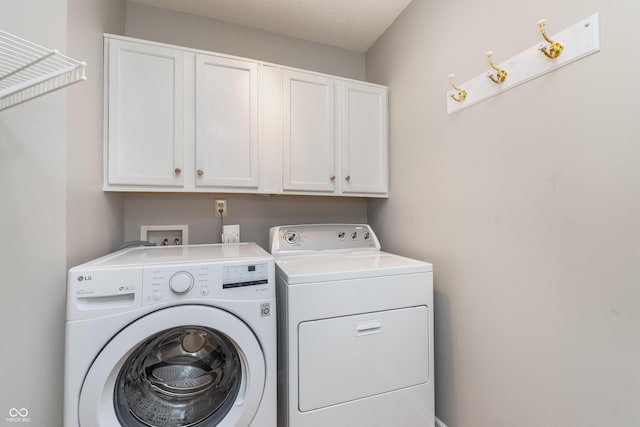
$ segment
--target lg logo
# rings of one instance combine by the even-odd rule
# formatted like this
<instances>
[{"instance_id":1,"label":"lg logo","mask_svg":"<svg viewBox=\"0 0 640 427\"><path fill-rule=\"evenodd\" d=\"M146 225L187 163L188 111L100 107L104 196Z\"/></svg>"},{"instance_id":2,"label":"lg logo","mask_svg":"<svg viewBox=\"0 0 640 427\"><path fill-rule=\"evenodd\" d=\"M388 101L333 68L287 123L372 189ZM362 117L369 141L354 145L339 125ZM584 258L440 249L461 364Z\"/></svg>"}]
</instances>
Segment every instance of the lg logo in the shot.
<instances>
[{"instance_id":1,"label":"lg logo","mask_svg":"<svg viewBox=\"0 0 640 427\"><path fill-rule=\"evenodd\" d=\"M4 419L7 422L21 422L30 423L32 419L28 417L29 412L27 408L10 408L9 413L9 418Z\"/></svg>"},{"instance_id":2,"label":"lg logo","mask_svg":"<svg viewBox=\"0 0 640 427\"><path fill-rule=\"evenodd\" d=\"M83 275L79 276L78 275L77 280L80 282L84 281L88 281L92 280L92 277L90 275L82 276Z\"/></svg>"}]
</instances>

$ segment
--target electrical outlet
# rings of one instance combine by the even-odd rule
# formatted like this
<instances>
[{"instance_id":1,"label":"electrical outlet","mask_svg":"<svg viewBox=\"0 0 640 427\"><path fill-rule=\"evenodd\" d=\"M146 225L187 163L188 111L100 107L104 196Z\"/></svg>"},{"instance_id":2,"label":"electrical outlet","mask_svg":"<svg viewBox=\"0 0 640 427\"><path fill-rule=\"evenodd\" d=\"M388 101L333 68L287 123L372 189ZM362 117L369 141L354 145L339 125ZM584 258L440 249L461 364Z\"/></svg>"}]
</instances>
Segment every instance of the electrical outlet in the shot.
<instances>
[{"instance_id":1,"label":"electrical outlet","mask_svg":"<svg viewBox=\"0 0 640 427\"><path fill-rule=\"evenodd\" d=\"M215 215L215 217L227 217L227 200L225 199L218 199L214 201Z\"/></svg>"}]
</instances>

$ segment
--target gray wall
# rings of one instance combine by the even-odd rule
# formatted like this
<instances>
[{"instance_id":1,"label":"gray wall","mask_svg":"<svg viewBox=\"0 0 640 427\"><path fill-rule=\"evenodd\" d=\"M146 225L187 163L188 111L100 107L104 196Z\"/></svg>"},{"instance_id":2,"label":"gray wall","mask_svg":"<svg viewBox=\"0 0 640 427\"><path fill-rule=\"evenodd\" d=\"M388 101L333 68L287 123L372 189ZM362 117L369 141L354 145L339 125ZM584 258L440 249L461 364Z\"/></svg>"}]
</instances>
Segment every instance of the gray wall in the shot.
<instances>
[{"instance_id":1,"label":"gray wall","mask_svg":"<svg viewBox=\"0 0 640 427\"><path fill-rule=\"evenodd\" d=\"M229 217L225 219L225 224L240 224L242 241L254 241L266 248L269 227L283 224L321 222L366 222L366 200L354 198L236 196L208 194L202 195L150 195L133 193L125 195L124 240L134 240L140 238L140 225L158 225L185 224L189 225L190 243L216 243L220 241L220 222L214 217L213 200L217 198L229 199ZM202 17L127 2L126 17L126 35L133 37L252 58L351 78L364 79L365 73L364 54L307 42Z\"/></svg>"},{"instance_id":2,"label":"gray wall","mask_svg":"<svg viewBox=\"0 0 640 427\"><path fill-rule=\"evenodd\" d=\"M8 419L10 408L27 408L32 426L53 426L62 424L62 398L66 277L66 266L110 250L115 236L119 238L122 232L122 203L109 202L95 182L101 176L102 30L118 28L106 23L117 21L124 25L124 3L110 0L26 0L0 3L0 28L42 45L89 62L88 80L0 112L0 194L3 208L0 212L0 218L4 228L5 243L0 250L0 264L2 271L0 307L0 333L5 339L0 356L2 383L0 390L0 420Z\"/></svg>"},{"instance_id":3,"label":"gray wall","mask_svg":"<svg viewBox=\"0 0 640 427\"><path fill-rule=\"evenodd\" d=\"M368 206L369 220L379 233L385 249L433 262L435 274L436 354L436 401L438 417L450 427L640 426L640 303L640 151L637 100L640 91L631 80L640 67L640 57L634 48L640 41L636 23L640 5L636 0L609 2L598 0L547 1L499 0L490 3L435 0L415 0L367 54L367 79L390 86L390 118L391 196L387 201L371 200ZM562 30L597 12L601 15L601 52L449 117L446 113L447 75L455 72L460 83L488 70L484 52L493 49L499 63L542 41L535 22L546 16L550 35Z\"/></svg>"},{"instance_id":4,"label":"gray wall","mask_svg":"<svg viewBox=\"0 0 640 427\"><path fill-rule=\"evenodd\" d=\"M52 420L60 420L62 412L61 385L62 380L66 250L66 183L65 179L66 107L65 93L60 91L0 112L0 216L5 242L0 247L0 268L2 275L0 282L0 335L4 338L0 355L0 369L2 380L0 391L0 423L8 417L11 408L27 408L32 425L45 426ZM19 2L0 2L0 28L39 44L64 50L66 42L66 0L28 0Z\"/></svg>"},{"instance_id":5,"label":"gray wall","mask_svg":"<svg viewBox=\"0 0 640 427\"><path fill-rule=\"evenodd\" d=\"M356 79L365 80L365 58L364 54L278 35L216 20L139 4L127 1L126 20L126 35L139 38L244 57Z\"/></svg>"},{"instance_id":6,"label":"gray wall","mask_svg":"<svg viewBox=\"0 0 640 427\"><path fill-rule=\"evenodd\" d=\"M301 197L234 195L227 194L213 195L161 195L145 194L141 195L128 195L125 200L125 240L137 240L140 236L140 225L176 225L187 224L189 228L189 244L220 243L221 233L220 218L214 218L214 198L226 199L228 204L228 217L224 218L224 224L239 224L241 241L254 241L268 251L269 228L276 225L307 223L351 222L357 223L366 222L366 202L353 198L344 199L324 197Z\"/></svg>"},{"instance_id":7,"label":"gray wall","mask_svg":"<svg viewBox=\"0 0 640 427\"><path fill-rule=\"evenodd\" d=\"M70 267L105 254L120 245L123 226L123 195L105 193L101 190L102 184L104 84L103 79L103 32L115 33L124 31L124 0L69 0L68 49L69 54L88 63L88 80L69 89L68 94L67 190L67 236L68 242L67 265Z\"/></svg>"}]
</instances>

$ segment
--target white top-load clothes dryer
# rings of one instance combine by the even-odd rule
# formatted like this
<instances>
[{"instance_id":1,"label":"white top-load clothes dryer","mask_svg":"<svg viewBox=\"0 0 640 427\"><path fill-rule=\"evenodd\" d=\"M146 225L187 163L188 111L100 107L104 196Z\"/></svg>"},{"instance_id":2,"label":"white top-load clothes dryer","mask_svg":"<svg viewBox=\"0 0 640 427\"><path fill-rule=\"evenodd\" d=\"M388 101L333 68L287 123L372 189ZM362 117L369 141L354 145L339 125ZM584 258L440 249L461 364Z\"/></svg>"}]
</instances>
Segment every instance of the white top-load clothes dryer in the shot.
<instances>
[{"instance_id":1,"label":"white top-load clothes dryer","mask_svg":"<svg viewBox=\"0 0 640 427\"><path fill-rule=\"evenodd\" d=\"M230 245L202 245L128 248L70 269L68 273L64 404L64 427L171 427L186 426L209 427L276 427L276 309L273 257L253 242Z\"/></svg>"},{"instance_id":2,"label":"white top-load clothes dryer","mask_svg":"<svg viewBox=\"0 0 640 427\"><path fill-rule=\"evenodd\" d=\"M434 401L433 320L433 273L431 264L380 251L378 238L367 224L309 224L273 227L270 231L271 252L275 257L278 310L278 414L280 427L431 427L435 425Z\"/></svg>"}]
</instances>

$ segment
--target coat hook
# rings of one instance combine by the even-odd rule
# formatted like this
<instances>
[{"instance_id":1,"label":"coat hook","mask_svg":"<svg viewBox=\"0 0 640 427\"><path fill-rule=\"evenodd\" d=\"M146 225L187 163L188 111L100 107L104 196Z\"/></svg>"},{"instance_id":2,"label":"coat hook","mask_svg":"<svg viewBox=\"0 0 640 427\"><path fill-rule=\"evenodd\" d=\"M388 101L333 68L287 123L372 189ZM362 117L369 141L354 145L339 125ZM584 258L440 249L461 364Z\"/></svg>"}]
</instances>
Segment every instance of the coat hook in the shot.
<instances>
[{"instance_id":1,"label":"coat hook","mask_svg":"<svg viewBox=\"0 0 640 427\"><path fill-rule=\"evenodd\" d=\"M457 98L454 94L450 94L450 96L454 101L459 102L463 102L466 98L468 94L467 91L456 86L455 81L454 83L455 74L450 74L449 76L449 80L452 87L458 91Z\"/></svg>"},{"instance_id":2,"label":"coat hook","mask_svg":"<svg viewBox=\"0 0 640 427\"><path fill-rule=\"evenodd\" d=\"M542 19L537 22L543 37L550 45L548 49L544 46L540 46L540 51L549 58L554 58L558 57L562 52L564 46L560 43L554 41L547 36L545 28L546 19Z\"/></svg>"},{"instance_id":3,"label":"coat hook","mask_svg":"<svg viewBox=\"0 0 640 427\"><path fill-rule=\"evenodd\" d=\"M497 73L495 76L489 72L488 76L494 83L501 84L507 79L508 75L507 71L496 66L493 61L493 51L488 51L486 55L487 55L488 61L490 65Z\"/></svg>"}]
</instances>

